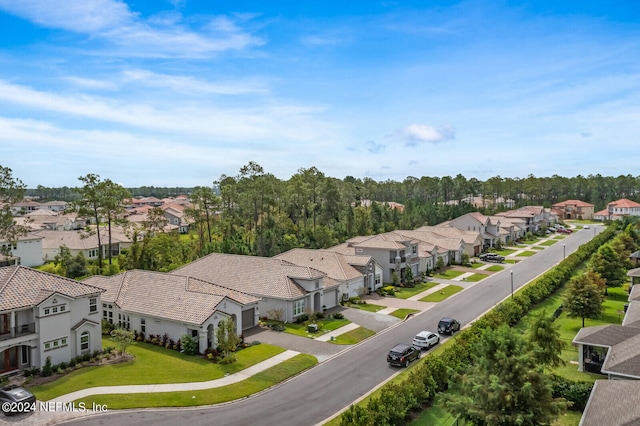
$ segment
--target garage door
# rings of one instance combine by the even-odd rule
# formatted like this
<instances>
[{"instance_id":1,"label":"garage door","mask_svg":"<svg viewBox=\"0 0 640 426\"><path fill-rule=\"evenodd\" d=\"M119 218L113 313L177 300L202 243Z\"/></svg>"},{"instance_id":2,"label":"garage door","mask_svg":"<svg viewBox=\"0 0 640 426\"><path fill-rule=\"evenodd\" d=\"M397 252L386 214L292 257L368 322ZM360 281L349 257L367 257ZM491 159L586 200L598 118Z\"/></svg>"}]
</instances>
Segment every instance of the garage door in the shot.
<instances>
[{"instance_id":1,"label":"garage door","mask_svg":"<svg viewBox=\"0 0 640 426\"><path fill-rule=\"evenodd\" d=\"M247 329L252 327L255 326L255 308L251 308L242 312L242 321L243 329Z\"/></svg>"}]
</instances>

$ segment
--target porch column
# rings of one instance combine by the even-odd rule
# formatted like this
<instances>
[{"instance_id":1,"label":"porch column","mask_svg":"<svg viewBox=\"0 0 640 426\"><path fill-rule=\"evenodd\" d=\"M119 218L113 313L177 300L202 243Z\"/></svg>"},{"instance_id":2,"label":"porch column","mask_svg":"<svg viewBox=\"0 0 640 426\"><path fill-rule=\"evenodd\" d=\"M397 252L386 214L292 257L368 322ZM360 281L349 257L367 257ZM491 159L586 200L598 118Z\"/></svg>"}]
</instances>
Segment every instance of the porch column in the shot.
<instances>
[{"instance_id":1,"label":"porch column","mask_svg":"<svg viewBox=\"0 0 640 426\"><path fill-rule=\"evenodd\" d=\"M207 348L207 338L208 336L206 328L205 330L200 329L198 333L198 343L199 353L204 353Z\"/></svg>"},{"instance_id":2,"label":"porch column","mask_svg":"<svg viewBox=\"0 0 640 426\"><path fill-rule=\"evenodd\" d=\"M578 371L580 372L584 372L584 348L583 344L579 344L578 349Z\"/></svg>"},{"instance_id":3,"label":"porch column","mask_svg":"<svg viewBox=\"0 0 640 426\"><path fill-rule=\"evenodd\" d=\"M10 313L9 322L9 329L12 337L15 337L16 335L16 326L15 315L15 311L11 311Z\"/></svg>"}]
</instances>

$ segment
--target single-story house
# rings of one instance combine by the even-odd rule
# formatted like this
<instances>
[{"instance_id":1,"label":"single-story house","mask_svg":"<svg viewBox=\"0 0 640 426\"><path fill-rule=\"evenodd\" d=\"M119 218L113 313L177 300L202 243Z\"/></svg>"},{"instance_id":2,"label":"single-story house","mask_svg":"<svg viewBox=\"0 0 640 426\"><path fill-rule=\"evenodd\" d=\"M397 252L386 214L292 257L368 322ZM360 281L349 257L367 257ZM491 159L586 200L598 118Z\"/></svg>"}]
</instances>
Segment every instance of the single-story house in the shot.
<instances>
[{"instance_id":1,"label":"single-story house","mask_svg":"<svg viewBox=\"0 0 640 426\"><path fill-rule=\"evenodd\" d=\"M579 426L630 426L640 424L640 381L632 380L596 380L593 388L580 421Z\"/></svg>"},{"instance_id":2,"label":"single-story house","mask_svg":"<svg viewBox=\"0 0 640 426\"><path fill-rule=\"evenodd\" d=\"M207 348L216 347L215 336L220 321L229 317L235 322L239 336L246 329L257 325L259 314L257 297L192 277L167 273L138 270L132 270L109 277L97 276L86 278L83 282L105 290L102 299L102 319L122 327L149 335L167 335L175 341L186 335L193 337L198 343L199 352L204 352Z\"/></svg>"},{"instance_id":3,"label":"single-story house","mask_svg":"<svg viewBox=\"0 0 640 426\"><path fill-rule=\"evenodd\" d=\"M283 321L294 322L296 318L309 312L319 312L337 306L340 300L340 283L329 278L322 272L314 268L296 265L283 259L231 254L212 253L173 271L176 274L190 276L238 291L250 294L261 299L258 304L261 315L270 317L279 316Z\"/></svg>"},{"instance_id":4,"label":"single-story house","mask_svg":"<svg viewBox=\"0 0 640 426\"><path fill-rule=\"evenodd\" d=\"M640 344L640 327L624 325L609 324L605 325L581 328L573 340L573 344L578 347L578 370L607 375L609 379L640 379L640 352L638 348Z\"/></svg>"}]
</instances>

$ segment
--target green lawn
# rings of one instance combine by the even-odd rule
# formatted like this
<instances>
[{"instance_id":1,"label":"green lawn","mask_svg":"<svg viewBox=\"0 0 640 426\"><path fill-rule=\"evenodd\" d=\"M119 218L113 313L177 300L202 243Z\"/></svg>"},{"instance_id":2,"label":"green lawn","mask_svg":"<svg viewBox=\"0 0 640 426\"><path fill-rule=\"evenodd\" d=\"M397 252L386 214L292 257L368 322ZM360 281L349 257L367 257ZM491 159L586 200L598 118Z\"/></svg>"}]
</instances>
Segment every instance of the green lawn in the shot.
<instances>
[{"instance_id":1,"label":"green lawn","mask_svg":"<svg viewBox=\"0 0 640 426\"><path fill-rule=\"evenodd\" d=\"M267 344L255 345L236 352L237 362L224 365L216 364L201 357L185 355L176 351L137 341L126 350L136 357L134 361L118 364L87 367L76 370L52 382L29 389L36 395L38 400L48 400L75 391L91 387L110 385L155 384L178 383L205 381L221 378L228 374L232 374L272 357L286 349ZM103 346L116 346L110 339L103 339Z\"/></svg>"},{"instance_id":2,"label":"green lawn","mask_svg":"<svg viewBox=\"0 0 640 426\"><path fill-rule=\"evenodd\" d=\"M389 314L402 320L404 320L410 313L420 312L417 310L405 308L404 308L393 311Z\"/></svg>"},{"instance_id":3,"label":"green lawn","mask_svg":"<svg viewBox=\"0 0 640 426\"><path fill-rule=\"evenodd\" d=\"M473 282L477 282L488 277L489 276L485 274L475 273L475 274L468 276L463 279L466 281Z\"/></svg>"},{"instance_id":4,"label":"green lawn","mask_svg":"<svg viewBox=\"0 0 640 426\"><path fill-rule=\"evenodd\" d=\"M516 256L523 257L528 257L533 255L537 253L535 251L527 250L525 251L523 251Z\"/></svg>"},{"instance_id":5,"label":"green lawn","mask_svg":"<svg viewBox=\"0 0 640 426\"><path fill-rule=\"evenodd\" d=\"M511 254L515 252L517 250L511 249L504 249L496 251L496 253L502 255L502 256L506 256Z\"/></svg>"},{"instance_id":6,"label":"green lawn","mask_svg":"<svg viewBox=\"0 0 640 426\"><path fill-rule=\"evenodd\" d=\"M418 283L415 287L411 288L407 287L396 287L395 297L402 299L407 299L410 297L420 293L429 289L439 284L435 282L427 282L425 283Z\"/></svg>"},{"instance_id":7,"label":"green lawn","mask_svg":"<svg viewBox=\"0 0 640 426\"><path fill-rule=\"evenodd\" d=\"M471 265L471 267L475 269L479 268L485 264L482 262L473 262Z\"/></svg>"},{"instance_id":8,"label":"green lawn","mask_svg":"<svg viewBox=\"0 0 640 426\"><path fill-rule=\"evenodd\" d=\"M336 336L334 340L330 340L329 343L339 344L344 345L349 345L358 343L374 335L376 332L363 327L359 327L355 329L343 334Z\"/></svg>"},{"instance_id":9,"label":"green lawn","mask_svg":"<svg viewBox=\"0 0 640 426\"><path fill-rule=\"evenodd\" d=\"M445 271L446 272L436 274L435 277L442 279L451 279L459 276L467 272L461 271L460 271L452 269L449 269Z\"/></svg>"},{"instance_id":10,"label":"green lawn","mask_svg":"<svg viewBox=\"0 0 640 426\"><path fill-rule=\"evenodd\" d=\"M317 361L315 357L305 354L299 354L292 358L253 376L241 382L222 387L196 391L169 392L157 393L141 393L122 395L97 395L79 399L75 403L84 402L88 408L93 403L106 405L108 410L119 409L157 407L184 407L217 404L244 398L264 390L285 380L315 365Z\"/></svg>"},{"instance_id":11,"label":"green lawn","mask_svg":"<svg viewBox=\"0 0 640 426\"><path fill-rule=\"evenodd\" d=\"M484 269L486 271L496 272L504 270L504 267L497 265L493 265L489 267Z\"/></svg>"},{"instance_id":12,"label":"green lawn","mask_svg":"<svg viewBox=\"0 0 640 426\"><path fill-rule=\"evenodd\" d=\"M419 300L421 301L426 302L439 302L460 291L464 288L456 285L450 285L446 287Z\"/></svg>"},{"instance_id":13,"label":"green lawn","mask_svg":"<svg viewBox=\"0 0 640 426\"><path fill-rule=\"evenodd\" d=\"M378 305L369 303L365 303L363 304L347 304L348 307L356 309L364 310L370 312L376 312L385 308L385 306Z\"/></svg>"},{"instance_id":14,"label":"green lawn","mask_svg":"<svg viewBox=\"0 0 640 426\"><path fill-rule=\"evenodd\" d=\"M290 323L282 323L285 327L284 332L295 335L305 337L314 338L322 335L341 327L351 323L348 319L322 319L317 321L318 324L322 324L322 329L315 333L310 333L308 330L308 326L304 324Z\"/></svg>"},{"instance_id":15,"label":"green lawn","mask_svg":"<svg viewBox=\"0 0 640 426\"><path fill-rule=\"evenodd\" d=\"M558 242L554 239L550 239L545 241L544 241L538 244L540 246L550 246Z\"/></svg>"}]
</instances>

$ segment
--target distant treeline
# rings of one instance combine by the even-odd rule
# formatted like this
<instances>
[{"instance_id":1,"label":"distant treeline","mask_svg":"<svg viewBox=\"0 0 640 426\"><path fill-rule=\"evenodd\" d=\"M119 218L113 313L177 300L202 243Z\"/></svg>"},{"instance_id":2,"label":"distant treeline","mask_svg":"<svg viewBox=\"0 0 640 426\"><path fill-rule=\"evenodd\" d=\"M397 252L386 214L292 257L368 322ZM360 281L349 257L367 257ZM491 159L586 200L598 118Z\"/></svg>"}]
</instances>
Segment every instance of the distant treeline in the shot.
<instances>
[{"instance_id":1,"label":"distant treeline","mask_svg":"<svg viewBox=\"0 0 640 426\"><path fill-rule=\"evenodd\" d=\"M483 181L473 178L468 179L462 175L438 177L416 177L410 176L401 181L388 180L376 181L370 178L358 178L348 176L341 180L326 176L314 167L307 169L301 169L288 180L281 180L263 171L257 174L268 176L270 181L279 185L286 191L303 175L315 175L315 184L320 185L322 181L331 180L347 195L345 202L354 202L359 200L394 201L402 204L421 203L439 204L454 201L462 201L471 197L483 196L486 201L484 208L494 209L498 206L492 200L513 200L516 206L529 205L542 205L546 207L565 200L576 199L594 204L596 211L605 208L608 202L622 198L627 198L638 202L640 186L640 176L622 175L617 177L596 175L565 177L554 175L550 177L537 177L530 175L525 178L505 178L496 176ZM134 197L150 197L163 198L192 194L195 188L142 186L127 188ZM37 197L42 202L55 200L72 201L78 198L78 193L71 187L52 188L39 185L36 189L27 189L27 195ZM221 183L233 179L237 182L244 178L255 179L255 175L243 177L242 171L237 177L222 176L218 181L202 185L211 187L219 196ZM245 167L256 166L262 170L257 164L251 163Z\"/></svg>"}]
</instances>

